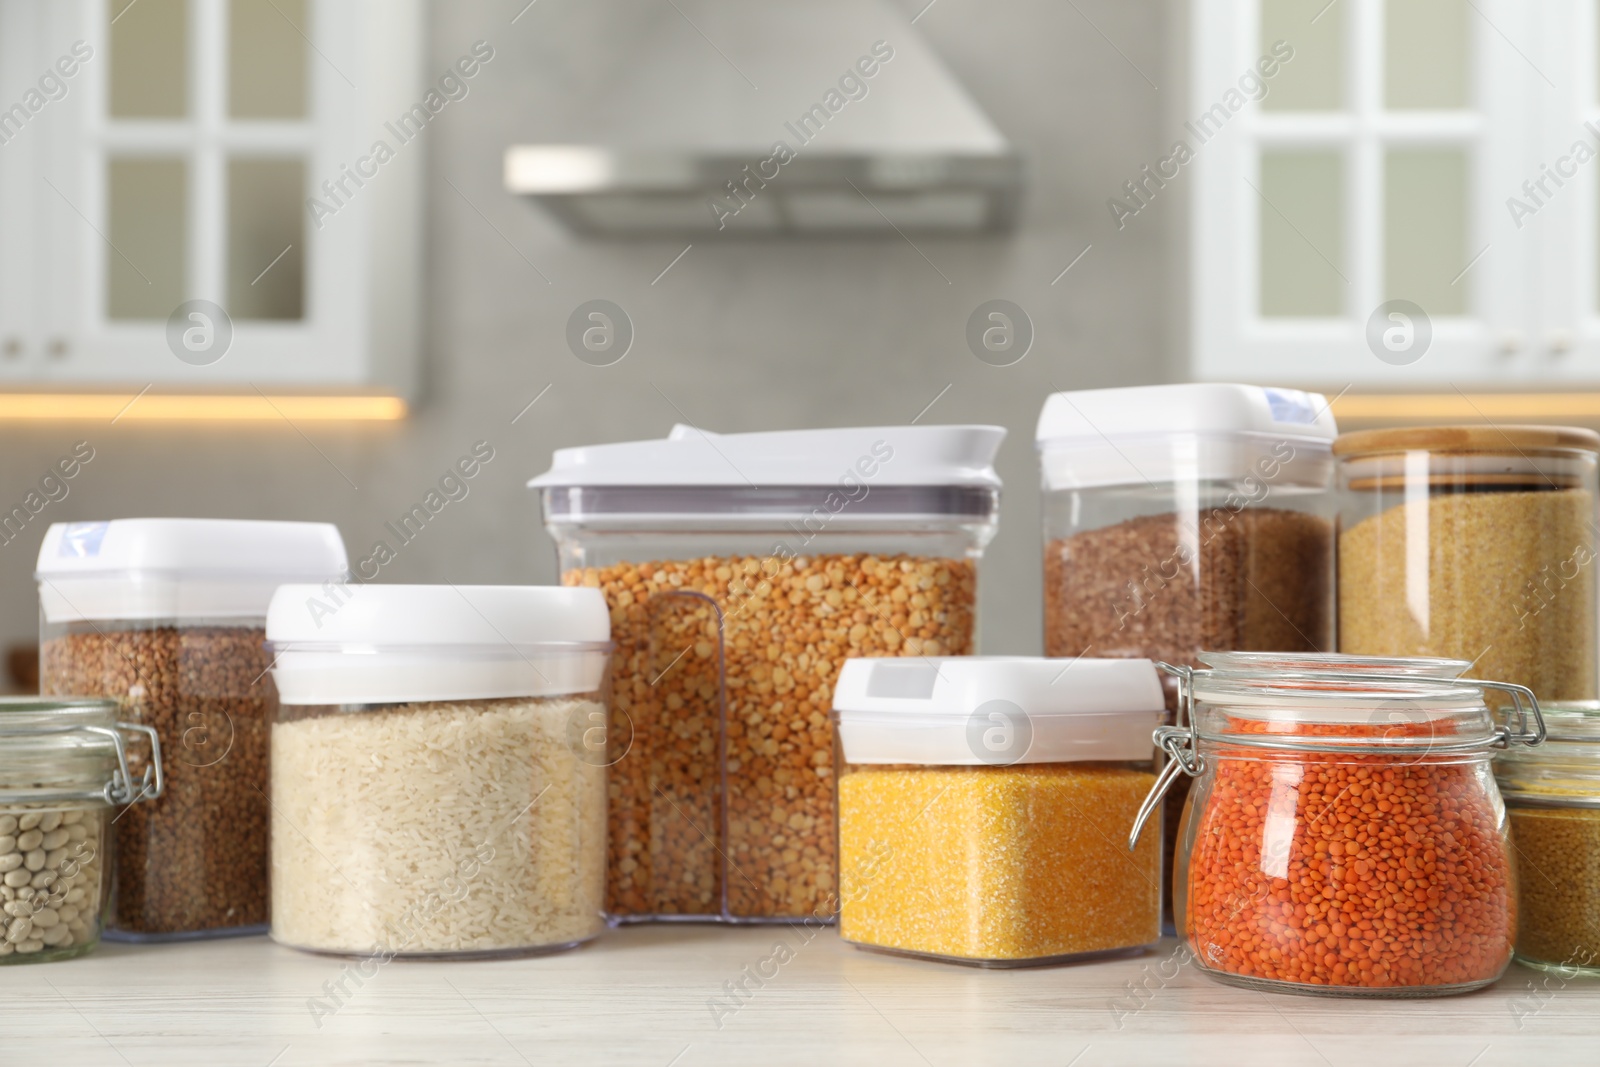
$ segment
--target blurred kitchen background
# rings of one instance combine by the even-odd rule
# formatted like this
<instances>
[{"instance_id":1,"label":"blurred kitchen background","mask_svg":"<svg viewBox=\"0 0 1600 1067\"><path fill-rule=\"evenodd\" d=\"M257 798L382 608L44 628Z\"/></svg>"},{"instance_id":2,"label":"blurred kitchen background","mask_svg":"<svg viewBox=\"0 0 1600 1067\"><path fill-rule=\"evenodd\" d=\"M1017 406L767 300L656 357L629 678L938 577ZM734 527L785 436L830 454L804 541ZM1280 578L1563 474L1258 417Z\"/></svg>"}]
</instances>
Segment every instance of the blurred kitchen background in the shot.
<instances>
[{"instance_id":1,"label":"blurred kitchen background","mask_svg":"<svg viewBox=\"0 0 1600 1067\"><path fill-rule=\"evenodd\" d=\"M0 543L0 645L29 646L36 630L33 560L49 522L138 515L332 520L357 558L480 440L494 448L483 473L383 570L383 581L553 582L556 562L527 481L559 446L660 436L683 421L717 432L906 422L1003 424L1001 532L983 561L983 652L1039 653L1041 609L1034 422L1049 391L1206 378L1325 389L1345 426L1428 420L1600 422L1595 246L1596 4L1574 0L809 0L0 0L0 512L26 511ZM568 342L573 312L594 299L620 308L633 339L621 359ZM778 138L798 150L770 184L750 183L719 231L716 185L762 168ZM82 441L94 455L35 515L24 499ZM969 318L990 300L1008 301L1006 331L997 348L969 342ZM790 131L815 102L826 110L811 145Z\"/></svg>"}]
</instances>

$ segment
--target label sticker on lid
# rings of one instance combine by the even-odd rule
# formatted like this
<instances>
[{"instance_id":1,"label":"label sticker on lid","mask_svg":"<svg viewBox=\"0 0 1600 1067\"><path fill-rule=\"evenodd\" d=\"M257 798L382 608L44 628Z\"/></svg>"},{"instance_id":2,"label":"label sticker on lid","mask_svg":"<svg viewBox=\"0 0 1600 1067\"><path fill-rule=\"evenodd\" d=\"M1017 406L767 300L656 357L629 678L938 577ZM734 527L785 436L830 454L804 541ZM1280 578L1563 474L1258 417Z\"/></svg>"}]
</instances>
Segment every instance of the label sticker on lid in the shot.
<instances>
[{"instance_id":1,"label":"label sticker on lid","mask_svg":"<svg viewBox=\"0 0 1600 1067\"><path fill-rule=\"evenodd\" d=\"M1273 421L1308 425L1316 422L1318 413L1309 394L1299 390L1265 387L1261 389L1268 402Z\"/></svg>"},{"instance_id":2,"label":"label sticker on lid","mask_svg":"<svg viewBox=\"0 0 1600 1067\"><path fill-rule=\"evenodd\" d=\"M102 542L109 526L107 521L69 523L64 531L57 554L63 557L90 558L98 556Z\"/></svg>"}]
</instances>

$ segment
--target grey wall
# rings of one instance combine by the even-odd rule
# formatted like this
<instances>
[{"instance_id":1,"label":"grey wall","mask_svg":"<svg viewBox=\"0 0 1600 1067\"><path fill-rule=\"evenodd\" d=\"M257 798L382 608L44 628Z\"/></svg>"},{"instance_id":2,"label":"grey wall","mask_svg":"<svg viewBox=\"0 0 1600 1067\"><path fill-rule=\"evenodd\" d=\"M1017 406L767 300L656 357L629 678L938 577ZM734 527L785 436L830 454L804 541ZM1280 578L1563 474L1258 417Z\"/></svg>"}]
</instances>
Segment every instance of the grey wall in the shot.
<instances>
[{"instance_id":1,"label":"grey wall","mask_svg":"<svg viewBox=\"0 0 1600 1067\"><path fill-rule=\"evenodd\" d=\"M32 641L36 624L32 563L47 522L158 514L335 521L359 555L477 439L489 439L497 453L462 503L452 504L382 574L391 581L553 582L554 556L526 482L558 446L655 436L685 418L717 431L907 422L950 385L922 422L993 422L1011 429L999 462L1006 485L1001 528L983 569L983 651L1025 653L1040 651L1039 534L1031 428L1047 391L1180 378L1170 356L1180 338L1181 188L1116 231L1104 202L1171 141L1183 110L1175 0L939 0L916 24L1028 160L1031 179L1021 226L1009 237L972 240L916 240L950 285L902 239L770 243L701 241L655 286L649 284L685 242L580 243L500 189L501 152L512 142L576 135L606 87L619 37L649 33L651 4L541 0L511 25L524 0L451 0L433 5L430 68L440 70L481 37L498 51L465 98L430 125L428 348L423 399L405 423L304 427L309 441L288 425L38 424L0 427L0 503L8 509L75 440L89 439L97 457L19 539L0 547L0 642ZM562 334L572 308L597 296L625 306L638 329L633 351L612 368L587 367L568 352ZM976 304L999 296L1021 304L1037 329L1033 352L1007 369L983 365L965 348L964 323ZM547 384L550 392L513 426L510 419ZM1094 247L1057 285L1050 282L1090 242ZM720 63L709 49L683 63ZM903 0L913 15L926 0Z\"/></svg>"}]
</instances>

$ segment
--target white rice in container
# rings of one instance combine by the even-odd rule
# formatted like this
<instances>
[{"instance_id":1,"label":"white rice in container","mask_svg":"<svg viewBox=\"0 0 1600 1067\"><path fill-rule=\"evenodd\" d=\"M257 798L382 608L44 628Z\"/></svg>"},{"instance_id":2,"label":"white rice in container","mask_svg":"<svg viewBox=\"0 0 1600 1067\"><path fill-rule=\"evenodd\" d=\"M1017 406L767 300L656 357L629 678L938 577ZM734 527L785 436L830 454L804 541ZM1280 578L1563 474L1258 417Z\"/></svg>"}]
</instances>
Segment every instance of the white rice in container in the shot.
<instances>
[{"instance_id":1,"label":"white rice in container","mask_svg":"<svg viewBox=\"0 0 1600 1067\"><path fill-rule=\"evenodd\" d=\"M272 927L274 939L301 948L347 954L492 953L566 946L594 937L603 929L606 773L597 760L581 758L569 740L572 722L604 721L604 705L584 698L524 698L423 702L366 710L305 709L309 717L281 720L272 727Z\"/></svg>"}]
</instances>

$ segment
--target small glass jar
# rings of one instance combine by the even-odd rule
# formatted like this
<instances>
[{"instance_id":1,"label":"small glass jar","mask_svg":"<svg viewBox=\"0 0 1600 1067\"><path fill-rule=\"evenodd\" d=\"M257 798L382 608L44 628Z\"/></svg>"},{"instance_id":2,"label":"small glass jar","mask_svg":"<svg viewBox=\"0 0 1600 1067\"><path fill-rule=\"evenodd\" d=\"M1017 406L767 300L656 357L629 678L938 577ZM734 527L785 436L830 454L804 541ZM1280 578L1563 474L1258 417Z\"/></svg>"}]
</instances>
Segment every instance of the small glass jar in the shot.
<instances>
[{"instance_id":1,"label":"small glass jar","mask_svg":"<svg viewBox=\"0 0 1600 1067\"><path fill-rule=\"evenodd\" d=\"M1339 649L1368 656L1447 656L1473 660L1482 674L1527 686L1544 702L1597 698L1597 588L1597 457L1600 435L1582 428L1527 426L1439 427L1371 430L1345 434L1336 441L1340 502L1338 550Z\"/></svg>"},{"instance_id":2,"label":"small glass jar","mask_svg":"<svg viewBox=\"0 0 1600 1067\"><path fill-rule=\"evenodd\" d=\"M1566 975L1600 976L1600 702L1545 703L1542 708L1549 735L1547 743L1536 750L1510 748L1496 758L1496 775L1507 806L1521 871L1520 913L1516 945L1517 960L1525 965Z\"/></svg>"},{"instance_id":3,"label":"small glass jar","mask_svg":"<svg viewBox=\"0 0 1600 1067\"><path fill-rule=\"evenodd\" d=\"M1190 726L1159 728L1156 740L1173 758L1143 812L1154 810L1165 783L1182 772L1196 778L1184 812L1174 883L1175 918L1202 971L1231 984L1283 992L1386 996L1433 996L1469 991L1495 982L1510 962L1516 926L1517 873L1501 798L1491 770L1491 752L1508 744L1538 745L1545 731L1532 693L1519 685L1446 677L1456 668L1427 664L1387 674L1346 661L1317 666L1317 657L1303 657L1298 671L1271 664L1249 665L1236 657L1221 670L1163 666L1179 678ZM1502 725L1485 704L1484 689L1497 689L1515 702L1510 726Z\"/></svg>"},{"instance_id":4,"label":"small glass jar","mask_svg":"<svg viewBox=\"0 0 1600 1067\"><path fill-rule=\"evenodd\" d=\"M320 612L321 587L288 585L274 595L267 621L281 703L272 731L272 938L299 949L386 962L393 957L468 958L535 954L576 946L603 931L606 821L608 610L598 590L550 587L361 585L332 613Z\"/></svg>"},{"instance_id":5,"label":"small glass jar","mask_svg":"<svg viewBox=\"0 0 1600 1067\"><path fill-rule=\"evenodd\" d=\"M155 800L163 791L159 739L149 727L117 722L115 700L58 700L0 698L0 914L0 964L42 962L71 958L92 951L99 942L112 888L111 827L114 807ZM134 785L127 743L130 734L149 744L142 778Z\"/></svg>"},{"instance_id":6,"label":"small glass jar","mask_svg":"<svg viewBox=\"0 0 1600 1067\"><path fill-rule=\"evenodd\" d=\"M857 947L985 967L1012 967L1066 962L1141 951L1160 937L1160 851L1154 836L1130 854L1120 842L1155 779L1150 733L1164 713L1162 686L1149 660L1053 660L1004 656L930 659L854 659L844 664L834 698L838 849L841 879L837 900L840 936Z\"/></svg>"},{"instance_id":7,"label":"small glass jar","mask_svg":"<svg viewBox=\"0 0 1600 1067\"><path fill-rule=\"evenodd\" d=\"M50 526L41 545L36 574L40 600L40 689L46 695L116 698L122 718L154 728L166 750L168 787L160 802L138 805L116 820L116 895L105 933L109 940L162 941L264 933L267 925L268 729L276 707L263 626L268 600L281 581L326 582L335 594L347 575L345 551L335 526L317 523L179 518L60 523Z\"/></svg>"}]
</instances>

